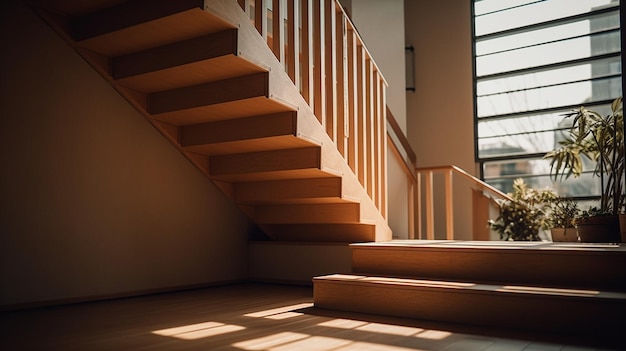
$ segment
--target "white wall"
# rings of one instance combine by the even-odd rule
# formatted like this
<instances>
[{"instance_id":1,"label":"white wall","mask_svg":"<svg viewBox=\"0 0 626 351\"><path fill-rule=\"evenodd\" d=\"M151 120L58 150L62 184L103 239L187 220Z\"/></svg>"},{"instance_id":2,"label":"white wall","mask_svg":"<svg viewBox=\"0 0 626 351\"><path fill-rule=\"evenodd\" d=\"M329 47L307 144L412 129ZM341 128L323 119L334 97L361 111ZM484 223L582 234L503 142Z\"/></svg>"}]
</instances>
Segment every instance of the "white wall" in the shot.
<instances>
[{"instance_id":1,"label":"white wall","mask_svg":"<svg viewBox=\"0 0 626 351\"><path fill-rule=\"evenodd\" d=\"M36 16L21 5L5 5L0 24L0 77L0 161L2 165L0 176L0 307L64 300L76 300L238 280L247 278L247 233L251 222L233 204L60 38Z\"/></svg>"}]
</instances>

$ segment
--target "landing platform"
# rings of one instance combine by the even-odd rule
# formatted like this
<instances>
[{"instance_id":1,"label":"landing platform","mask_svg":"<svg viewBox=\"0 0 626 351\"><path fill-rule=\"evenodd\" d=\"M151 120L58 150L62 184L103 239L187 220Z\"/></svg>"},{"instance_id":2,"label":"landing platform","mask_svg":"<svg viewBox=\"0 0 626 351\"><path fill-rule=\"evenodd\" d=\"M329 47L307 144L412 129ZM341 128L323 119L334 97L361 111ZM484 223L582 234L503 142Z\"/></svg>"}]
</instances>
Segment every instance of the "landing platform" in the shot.
<instances>
[{"instance_id":1,"label":"landing platform","mask_svg":"<svg viewBox=\"0 0 626 351\"><path fill-rule=\"evenodd\" d=\"M447 240L393 240L391 241L379 242L357 243L350 245L354 247L385 247L408 248L412 247L421 248L469 249L494 249L527 250L561 250L584 251L600 251L613 252L617 251L626 253L626 243L588 243L533 241L528 242L518 241L469 241Z\"/></svg>"}]
</instances>

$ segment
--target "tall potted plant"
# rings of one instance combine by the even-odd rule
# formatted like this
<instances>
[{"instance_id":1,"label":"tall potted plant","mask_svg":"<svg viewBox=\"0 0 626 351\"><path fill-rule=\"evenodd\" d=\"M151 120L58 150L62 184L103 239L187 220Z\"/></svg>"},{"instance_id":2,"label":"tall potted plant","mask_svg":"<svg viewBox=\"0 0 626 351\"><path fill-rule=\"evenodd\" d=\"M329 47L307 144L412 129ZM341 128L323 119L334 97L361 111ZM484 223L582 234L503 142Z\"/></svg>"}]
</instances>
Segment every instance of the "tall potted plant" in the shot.
<instances>
[{"instance_id":1,"label":"tall potted plant","mask_svg":"<svg viewBox=\"0 0 626 351\"><path fill-rule=\"evenodd\" d=\"M544 158L551 160L551 174L555 180L572 177L579 177L583 171L583 157L587 158L595 163L594 175L600 178L602 192L599 206L583 212L584 216L578 219L578 231L581 241L593 242L620 241L619 224L618 214L624 209L624 129L622 99L621 97L614 100L611 105L611 113L606 116L582 107L565 114L565 118L573 118L572 126L569 130L567 138L561 142L558 148L546 154ZM609 233L607 237L587 237L586 229L597 229L601 233Z\"/></svg>"}]
</instances>

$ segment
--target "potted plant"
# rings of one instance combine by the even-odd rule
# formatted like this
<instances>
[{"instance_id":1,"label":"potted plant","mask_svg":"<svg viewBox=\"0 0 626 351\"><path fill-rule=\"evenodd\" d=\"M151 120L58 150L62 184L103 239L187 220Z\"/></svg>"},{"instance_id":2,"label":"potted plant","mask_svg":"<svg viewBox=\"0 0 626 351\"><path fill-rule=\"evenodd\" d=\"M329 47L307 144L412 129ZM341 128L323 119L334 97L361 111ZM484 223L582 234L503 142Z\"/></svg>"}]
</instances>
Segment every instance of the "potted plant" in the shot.
<instances>
[{"instance_id":1,"label":"potted plant","mask_svg":"<svg viewBox=\"0 0 626 351\"><path fill-rule=\"evenodd\" d=\"M578 242L579 239L576 228L576 221L580 213L577 202L570 198L557 197L551 204L548 219L550 223L552 242Z\"/></svg>"},{"instance_id":2,"label":"potted plant","mask_svg":"<svg viewBox=\"0 0 626 351\"><path fill-rule=\"evenodd\" d=\"M621 97L614 100L611 105L611 113L604 117L597 112L581 107L565 114L565 118L574 118L566 139L560 142L560 146L556 149L547 153L543 158L551 160L551 174L555 180L572 177L579 177L583 171L583 157L587 158L595 163L594 175L600 177L601 191L600 207L595 207L583 212L582 216L577 221L578 231L581 241L591 242L620 241L619 222L618 215L620 210L624 208L624 129L622 101ZM587 236L586 229L602 232L612 231L608 238L596 238ZM602 227L605 221L606 228Z\"/></svg>"},{"instance_id":3,"label":"potted plant","mask_svg":"<svg viewBox=\"0 0 626 351\"><path fill-rule=\"evenodd\" d=\"M541 229L546 230L550 228L550 223L547 217L547 213L550 207L550 203L556 198L556 193L550 189L546 189L541 191L531 188L520 178L514 180L513 187L513 192L508 194L512 200L498 200L499 207L499 215L495 220L491 219L487 222L491 229L499 233L501 240L514 241L536 241L541 240L539 233Z\"/></svg>"}]
</instances>

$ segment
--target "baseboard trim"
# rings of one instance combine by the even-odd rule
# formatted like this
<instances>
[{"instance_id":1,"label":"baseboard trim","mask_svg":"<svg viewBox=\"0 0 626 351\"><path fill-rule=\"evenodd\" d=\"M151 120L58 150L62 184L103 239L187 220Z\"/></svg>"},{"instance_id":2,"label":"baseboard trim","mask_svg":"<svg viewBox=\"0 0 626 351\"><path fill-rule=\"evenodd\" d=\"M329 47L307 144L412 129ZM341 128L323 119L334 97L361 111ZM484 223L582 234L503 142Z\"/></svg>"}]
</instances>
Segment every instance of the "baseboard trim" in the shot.
<instances>
[{"instance_id":1,"label":"baseboard trim","mask_svg":"<svg viewBox=\"0 0 626 351\"><path fill-rule=\"evenodd\" d=\"M0 305L0 312L6 312L42 308L55 307L59 306L102 301L143 296L177 292L215 287L246 283L251 282L247 279L239 279L237 280L228 280L215 282L195 284L149 289L109 294L96 295L76 297L61 299L48 300L24 303L16 304Z\"/></svg>"}]
</instances>

